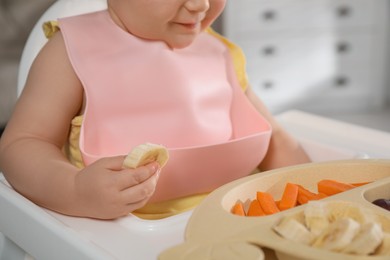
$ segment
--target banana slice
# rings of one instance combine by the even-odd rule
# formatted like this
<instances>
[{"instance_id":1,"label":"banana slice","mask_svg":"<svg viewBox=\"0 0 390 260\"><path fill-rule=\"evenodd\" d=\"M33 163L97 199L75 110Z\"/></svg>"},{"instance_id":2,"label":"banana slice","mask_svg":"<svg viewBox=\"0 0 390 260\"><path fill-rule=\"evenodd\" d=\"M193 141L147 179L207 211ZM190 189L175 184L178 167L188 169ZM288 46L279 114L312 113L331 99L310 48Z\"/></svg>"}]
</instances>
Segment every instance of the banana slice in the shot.
<instances>
[{"instance_id":1,"label":"banana slice","mask_svg":"<svg viewBox=\"0 0 390 260\"><path fill-rule=\"evenodd\" d=\"M341 251L349 245L359 231L360 227L359 223L351 218L341 218L331 223L327 229L317 238L313 244L314 247L321 248L337 252Z\"/></svg>"},{"instance_id":2,"label":"banana slice","mask_svg":"<svg viewBox=\"0 0 390 260\"><path fill-rule=\"evenodd\" d=\"M307 206L304 211L305 223L306 226L310 231L312 233L316 236L320 235L323 231L327 229L330 223L327 216L328 212L325 204L321 202L317 201L309 201L308 205Z\"/></svg>"},{"instance_id":3,"label":"banana slice","mask_svg":"<svg viewBox=\"0 0 390 260\"><path fill-rule=\"evenodd\" d=\"M147 164L155 161L159 164L161 168L165 166L169 158L168 150L164 146L150 143L146 143L135 147L133 149L126 157L123 164L124 168L136 168Z\"/></svg>"},{"instance_id":4,"label":"banana slice","mask_svg":"<svg viewBox=\"0 0 390 260\"><path fill-rule=\"evenodd\" d=\"M329 211L328 218L330 222L332 222L342 218L351 218L361 224L372 222L375 222L375 216L371 210L352 203L342 202L330 202L332 203L328 203L328 213Z\"/></svg>"},{"instance_id":5,"label":"banana slice","mask_svg":"<svg viewBox=\"0 0 390 260\"><path fill-rule=\"evenodd\" d=\"M348 253L360 255L367 255L373 253L376 249L381 243L384 235L381 226L377 223L371 222L362 225L359 232L349 245L343 250L344 253Z\"/></svg>"},{"instance_id":6,"label":"banana slice","mask_svg":"<svg viewBox=\"0 0 390 260\"><path fill-rule=\"evenodd\" d=\"M385 222L371 210L349 202L343 202L339 201L333 202L327 202L313 201L308 203L302 213L283 218L279 225L274 227L275 231L284 238L297 241L306 241L302 243L315 247L341 253L356 255L361 255L390 256L390 234L387 226L383 226ZM310 239L308 233L315 238ZM313 241L312 243L307 241Z\"/></svg>"},{"instance_id":7,"label":"banana slice","mask_svg":"<svg viewBox=\"0 0 390 260\"><path fill-rule=\"evenodd\" d=\"M383 235L383 237L382 241L380 245L376 250L374 254L377 255L389 255L390 257L390 233L385 232Z\"/></svg>"},{"instance_id":8,"label":"banana slice","mask_svg":"<svg viewBox=\"0 0 390 260\"><path fill-rule=\"evenodd\" d=\"M315 237L314 236L304 225L295 219L293 218L285 218L276 226L274 226L274 229L278 234L287 239L298 242L308 245L312 242Z\"/></svg>"}]
</instances>

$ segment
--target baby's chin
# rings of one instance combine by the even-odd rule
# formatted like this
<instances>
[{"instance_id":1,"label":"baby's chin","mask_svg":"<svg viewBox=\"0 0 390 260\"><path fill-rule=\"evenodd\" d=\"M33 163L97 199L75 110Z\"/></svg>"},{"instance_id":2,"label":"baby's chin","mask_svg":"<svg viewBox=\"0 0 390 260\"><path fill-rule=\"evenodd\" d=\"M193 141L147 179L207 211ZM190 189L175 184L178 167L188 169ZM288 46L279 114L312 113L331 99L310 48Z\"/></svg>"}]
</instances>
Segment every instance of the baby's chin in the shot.
<instances>
[{"instance_id":1,"label":"baby's chin","mask_svg":"<svg viewBox=\"0 0 390 260\"><path fill-rule=\"evenodd\" d=\"M173 38L175 39L165 39L164 42L172 49L182 49L187 47L191 45L195 40L198 35L182 35L184 36L180 36Z\"/></svg>"},{"instance_id":2,"label":"baby's chin","mask_svg":"<svg viewBox=\"0 0 390 260\"><path fill-rule=\"evenodd\" d=\"M191 43L179 43L179 44L177 43L171 44L167 42L165 43L172 49L183 49L191 45L192 41Z\"/></svg>"}]
</instances>

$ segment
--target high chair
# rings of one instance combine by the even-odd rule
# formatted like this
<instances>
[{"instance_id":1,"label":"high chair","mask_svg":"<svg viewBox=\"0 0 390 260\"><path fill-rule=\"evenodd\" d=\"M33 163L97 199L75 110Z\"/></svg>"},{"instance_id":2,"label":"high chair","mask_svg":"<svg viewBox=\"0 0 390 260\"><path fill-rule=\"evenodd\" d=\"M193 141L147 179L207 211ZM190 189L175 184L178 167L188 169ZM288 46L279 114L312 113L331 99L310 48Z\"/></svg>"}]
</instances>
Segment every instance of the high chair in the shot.
<instances>
[{"instance_id":1,"label":"high chair","mask_svg":"<svg viewBox=\"0 0 390 260\"><path fill-rule=\"evenodd\" d=\"M191 211L161 220L142 220L132 215L112 221L104 221L66 216L42 208L34 204L11 188L0 172L0 260L18 259L79 259L156 259L159 253L171 246L184 242L184 231L188 220L191 215ZM298 111L289 111L277 116L280 123L300 141L313 161L374 157L390 158L390 134L335 121ZM24 49L20 64L17 89L18 95L22 92L29 69L35 57L46 41L41 28L43 22L61 17L100 10L106 8L106 0L58 0L44 13L35 26L30 35ZM371 140L364 140L360 136L368 136ZM348 136L343 135L344 131L348 131Z\"/></svg>"}]
</instances>

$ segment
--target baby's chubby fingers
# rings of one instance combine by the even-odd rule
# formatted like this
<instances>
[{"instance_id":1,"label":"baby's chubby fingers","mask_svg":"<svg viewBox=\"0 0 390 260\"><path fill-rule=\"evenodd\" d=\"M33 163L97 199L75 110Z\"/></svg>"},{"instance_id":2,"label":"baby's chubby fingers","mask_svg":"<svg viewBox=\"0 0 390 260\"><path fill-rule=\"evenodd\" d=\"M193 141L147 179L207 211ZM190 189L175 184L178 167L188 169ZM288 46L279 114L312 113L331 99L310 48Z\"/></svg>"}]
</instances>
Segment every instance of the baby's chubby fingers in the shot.
<instances>
[{"instance_id":1,"label":"baby's chubby fingers","mask_svg":"<svg viewBox=\"0 0 390 260\"><path fill-rule=\"evenodd\" d=\"M157 185L160 169L156 169L158 170L148 178L142 182L136 185L128 187L128 188L122 190L121 192L121 196L123 200L123 202L127 204L127 205L144 204L149 200L152 195L153 195Z\"/></svg>"},{"instance_id":2,"label":"baby's chubby fingers","mask_svg":"<svg viewBox=\"0 0 390 260\"><path fill-rule=\"evenodd\" d=\"M158 163L154 162L136 169L128 169L122 167L124 156L116 156L102 158L80 170L75 176L74 181L74 188L75 192L74 201L77 201L78 208L73 210L78 211L78 215L83 216L91 215L91 211L95 217L105 219L115 218L121 216L138 208L145 204L153 193L158 179L157 174L160 168Z\"/></svg>"},{"instance_id":3,"label":"baby's chubby fingers","mask_svg":"<svg viewBox=\"0 0 390 260\"><path fill-rule=\"evenodd\" d=\"M143 183L156 174L158 175L160 171L160 167L158 163L156 162L152 162L152 163L139 167L135 169L124 169L118 174L117 175L117 180L120 190L124 190L129 188L134 187ZM155 176L156 180L159 176Z\"/></svg>"}]
</instances>

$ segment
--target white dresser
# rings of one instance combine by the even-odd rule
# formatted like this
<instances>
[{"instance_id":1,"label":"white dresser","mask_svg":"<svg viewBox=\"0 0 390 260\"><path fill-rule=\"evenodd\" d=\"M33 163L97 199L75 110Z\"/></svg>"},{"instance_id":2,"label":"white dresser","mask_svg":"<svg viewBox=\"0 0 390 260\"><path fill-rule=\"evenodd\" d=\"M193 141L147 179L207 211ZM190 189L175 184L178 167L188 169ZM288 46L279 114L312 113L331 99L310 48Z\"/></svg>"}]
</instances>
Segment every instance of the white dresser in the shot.
<instances>
[{"instance_id":1,"label":"white dresser","mask_svg":"<svg viewBox=\"0 0 390 260\"><path fill-rule=\"evenodd\" d=\"M373 109L382 106L385 100L385 90L388 79L386 64L390 59L388 54L389 36L389 21L390 3L386 0L229 0L222 17L222 33L242 47L247 57L247 67L250 83L273 113L290 109L301 109L313 112L358 111Z\"/></svg>"}]
</instances>

